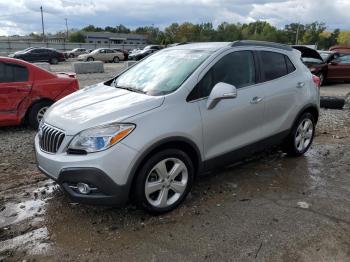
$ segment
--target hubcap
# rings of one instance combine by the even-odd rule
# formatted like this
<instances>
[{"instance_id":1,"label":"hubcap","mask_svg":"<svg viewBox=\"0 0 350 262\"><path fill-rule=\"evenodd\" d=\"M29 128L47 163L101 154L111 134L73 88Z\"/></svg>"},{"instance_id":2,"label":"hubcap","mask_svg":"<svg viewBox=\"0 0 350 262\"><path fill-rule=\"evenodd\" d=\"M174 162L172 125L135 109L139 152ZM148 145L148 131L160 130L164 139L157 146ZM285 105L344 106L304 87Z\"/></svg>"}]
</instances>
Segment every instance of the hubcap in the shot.
<instances>
[{"instance_id":1,"label":"hubcap","mask_svg":"<svg viewBox=\"0 0 350 262\"><path fill-rule=\"evenodd\" d=\"M43 118L44 115L48 108L47 106L45 107L43 107L38 111L37 118L38 123L40 123L40 122Z\"/></svg>"},{"instance_id":2,"label":"hubcap","mask_svg":"<svg viewBox=\"0 0 350 262\"><path fill-rule=\"evenodd\" d=\"M145 193L147 201L153 206L162 208L167 207L171 205L177 201L184 193L187 186L188 180L188 171L186 166L180 159L174 158L167 158L157 163L152 169L149 173L146 179L145 188Z\"/></svg>"},{"instance_id":3,"label":"hubcap","mask_svg":"<svg viewBox=\"0 0 350 262\"><path fill-rule=\"evenodd\" d=\"M310 144L312 139L314 130L313 129L313 124L311 120L309 119L304 119L300 124L297 130L295 137L295 145L298 151L301 152L305 150Z\"/></svg>"}]
</instances>

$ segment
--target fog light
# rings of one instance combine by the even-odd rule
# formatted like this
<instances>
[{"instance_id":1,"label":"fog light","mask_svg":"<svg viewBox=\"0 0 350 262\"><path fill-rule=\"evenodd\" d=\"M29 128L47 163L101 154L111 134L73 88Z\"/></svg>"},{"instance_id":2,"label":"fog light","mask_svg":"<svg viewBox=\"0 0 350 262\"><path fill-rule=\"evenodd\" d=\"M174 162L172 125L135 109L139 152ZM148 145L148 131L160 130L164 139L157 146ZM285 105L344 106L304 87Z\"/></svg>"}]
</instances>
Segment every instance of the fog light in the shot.
<instances>
[{"instance_id":1,"label":"fog light","mask_svg":"<svg viewBox=\"0 0 350 262\"><path fill-rule=\"evenodd\" d=\"M79 192L79 193L87 195L88 194L91 192L91 189L88 184L84 183L78 183L77 185L77 189Z\"/></svg>"}]
</instances>

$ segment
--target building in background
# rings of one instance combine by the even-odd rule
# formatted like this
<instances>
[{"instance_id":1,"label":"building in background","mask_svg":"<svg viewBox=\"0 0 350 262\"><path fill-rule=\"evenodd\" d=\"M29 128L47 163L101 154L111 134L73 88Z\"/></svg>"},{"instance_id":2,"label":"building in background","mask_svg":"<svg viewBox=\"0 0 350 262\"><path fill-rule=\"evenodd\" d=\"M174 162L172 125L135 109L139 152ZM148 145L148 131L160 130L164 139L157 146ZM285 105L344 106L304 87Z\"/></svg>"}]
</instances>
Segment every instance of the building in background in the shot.
<instances>
[{"instance_id":1,"label":"building in background","mask_svg":"<svg viewBox=\"0 0 350 262\"><path fill-rule=\"evenodd\" d=\"M83 32L83 33L85 37L85 41L86 43L95 44L113 44L132 45L143 45L147 44L147 36L138 34L127 34L119 33L99 32Z\"/></svg>"}]
</instances>

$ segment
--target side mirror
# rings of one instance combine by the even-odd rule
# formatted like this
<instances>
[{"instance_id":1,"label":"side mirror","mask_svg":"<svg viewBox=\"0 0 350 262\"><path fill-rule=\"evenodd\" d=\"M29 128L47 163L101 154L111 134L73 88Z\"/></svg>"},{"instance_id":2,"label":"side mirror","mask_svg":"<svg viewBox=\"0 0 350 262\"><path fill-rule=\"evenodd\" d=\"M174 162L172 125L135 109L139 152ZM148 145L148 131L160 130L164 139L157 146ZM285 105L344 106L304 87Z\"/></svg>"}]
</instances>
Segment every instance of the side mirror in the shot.
<instances>
[{"instance_id":1,"label":"side mirror","mask_svg":"<svg viewBox=\"0 0 350 262\"><path fill-rule=\"evenodd\" d=\"M237 90L235 86L221 82L218 82L213 88L208 98L207 103L207 109L211 109L215 107L218 102L223 99L229 99L236 98L237 96Z\"/></svg>"}]
</instances>

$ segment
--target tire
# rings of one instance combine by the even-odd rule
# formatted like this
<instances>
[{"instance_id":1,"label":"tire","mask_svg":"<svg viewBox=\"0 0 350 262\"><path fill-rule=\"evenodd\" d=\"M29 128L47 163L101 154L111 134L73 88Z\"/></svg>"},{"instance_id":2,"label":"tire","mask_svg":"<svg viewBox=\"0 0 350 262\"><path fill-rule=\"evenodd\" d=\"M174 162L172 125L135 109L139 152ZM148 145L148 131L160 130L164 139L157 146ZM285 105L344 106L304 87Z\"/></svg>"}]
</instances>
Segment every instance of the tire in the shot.
<instances>
[{"instance_id":1,"label":"tire","mask_svg":"<svg viewBox=\"0 0 350 262\"><path fill-rule=\"evenodd\" d=\"M157 215L172 211L174 209L182 203L192 188L194 176L194 169L192 161L185 152L177 149L167 149L156 153L147 160L139 171L135 180L133 193L135 191L134 199L138 207L143 209L150 214ZM179 172L176 172L174 176L171 176L171 171L177 167Z\"/></svg>"},{"instance_id":2,"label":"tire","mask_svg":"<svg viewBox=\"0 0 350 262\"><path fill-rule=\"evenodd\" d=\"M37 129L39 125L39 123L47 109L52 105L52 102L44 101L42 102L40 102L33 105L30 109L27 116L28 123L32 128Z\"/></svg>"},{"instance_id":3,"label":"tire","mask_svg":"<svg viewBox=\"0 0 350 262\"><path fill-rule=\"evenodd\" d=\"M320 86L323 86L325 83L325 79L324 72L323 74L322 72L318 74L318 76L320 80Z\"/></svg>"},{"instance_id":4,"label":"tire","mask_svg":"<svg viewBox=\"0 0 350 262\"><path fill-rule=\"evenodd\" d=\"M292 130L287 139L286 149L287 153L291 156L300 156L307 152L311 145L312 144L315 132L315 120L312 114L308 112L306 112L297 120L292 129Z\"/></svg>"},{"instance_id":5,"label":"tire","mask_svg":"<svg viewBox=\"0 0 350 262\"><path fill-rule=\"evenodd\" d=\"M320 105L322 108L335 109L341 109L343 108L345 103L345 99L343 98L327 96L321 96L320 99Z\"/></svg>"},{"instance_id":6,"label":"tire","mask_svg":"<svg viewBox=\"0 0 350 262\"><path fill-rule=\"evenodd\" d=\"M120 61L119 57L114 57L113 59L113 63L119 63Z\"/></svg>"},{"instance_id":7,"label":"tire","mask_svg":"<svg viewBox=\"0 0 350 262\"><path fill-rule=\"evenodd\" d=\"M70 54L69 57L70 58L74 58L75 57L74 54Z\"/></svg>"},{"instance_id":8,"label":"tire","mask_svg":"<svg viewBox=\"0 0 350 262\"><path fill-rule=\"evenodd\" d=\"M94 61L94 58L93 57L89 57L88 56L87 61Z\"/></svg>"},{"instance_id":9,"label":"tire","mask_svg":"<svg viewBox=\"0 0 350 262\"><path fill-rule=\"evenodd\" d=\"M54 64L54 65L58 64L58 59L56 58L51 58L50 60L50 64Z\"/></svg>"}]
</instances>

